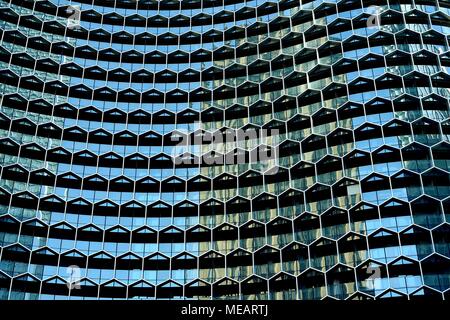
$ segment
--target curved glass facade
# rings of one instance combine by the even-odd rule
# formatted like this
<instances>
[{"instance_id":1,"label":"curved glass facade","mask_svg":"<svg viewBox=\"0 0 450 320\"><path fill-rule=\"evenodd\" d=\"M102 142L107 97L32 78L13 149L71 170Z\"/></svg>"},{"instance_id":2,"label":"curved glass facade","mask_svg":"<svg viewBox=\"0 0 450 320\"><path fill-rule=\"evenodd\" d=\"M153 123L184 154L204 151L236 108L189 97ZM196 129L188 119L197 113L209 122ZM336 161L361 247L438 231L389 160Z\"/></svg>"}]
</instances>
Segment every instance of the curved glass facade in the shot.
<instances>
[{"instance_id":1,"label":"curved glass facade","mask_svg":"<svg viewBox=\"0 0 450 320\"><path fill-rule=\"evenodd\" d=\"M450 78L450 2L437 0L316 0L0 0L0 299L325 299L359 299L430 296L440 299L450 296L450 122L449 118Z\"/></svg>"}]
</instances>

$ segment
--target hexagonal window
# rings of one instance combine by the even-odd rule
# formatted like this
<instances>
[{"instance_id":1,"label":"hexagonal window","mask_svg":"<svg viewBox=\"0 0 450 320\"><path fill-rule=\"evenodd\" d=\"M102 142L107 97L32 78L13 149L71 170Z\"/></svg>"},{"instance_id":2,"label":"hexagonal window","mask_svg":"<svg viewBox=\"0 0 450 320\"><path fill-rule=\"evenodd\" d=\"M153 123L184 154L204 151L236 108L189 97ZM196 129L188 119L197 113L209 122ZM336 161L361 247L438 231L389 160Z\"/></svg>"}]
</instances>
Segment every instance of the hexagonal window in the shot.
<instances>
[{"instance_id":1,"label":"hexagonal window","mask_svg":"<svg viewBox=\"0 0 450 320\"><path fill-rule=\"evenodd\" d=\"M279 217L267 224L267 234L268 244L273 246L279 248L283 247L293 241L293 226L292 222L293 221Z\"/></svg>"},{"instance_id":2,"label":"hexagonal window","mask_svg":"<svg viewBox=\"0 0 450 320\"><path fill-rule=\"evenodd\" d=\"M434 168L422 174L422 179L424 190L426 194L439 199L443 199L450 196L450 174L445 171L435 168Z\"/></svg>"},{"instance_id":3,"label":"hexagonal window","mask_svg":"<svg viewBox=\"0 0 450 320\"><path fill-rule=\"evenodd\" d=\"M338 265L327 272L327 284L328 294L333 297L340 299L345 299L356 291L356 286L355 273L353 269L342 265Z\"/></svg>"},{"instance_id":4,"label":"hexagonal window","mask_svg":"<svg viewBox=\"0 0 450 320\"><path fill-rule=\"evenodd\" d=\"M422 172L428 169L432 166L432 160L429 148L424 146L417 143L414 143L409 145L401 150L403 160L403 164L404 168L417 172Z\"/></svg>"},{"instance_id":5,"label":"hexagonal window","mask_svg":"<svg viewBox=\"0 0 450 320\"><path fill-rule=\"evenodd\" d=\"M338 241L339 255L339 259L341 263L351 266L355 266L359 264L368 258L368 250L367 246L366 237L354 233L350 233Z\"/></svg>"},{"instance_id":6,"label":"hexagonal window","mask_svg":"<svg viewBox=\"0 0 450 320\"><path fill-rule=\"evenodd\" d=\"M406 256L410 257L414 259L421 260L432 253L433 253L433 248L431 236L430 232L427 230L418 226L411 226L411 227L401 232L400 237L401 244L402 248L402 254Z\"/></svg>"},{"instance_id":7,"label":"hexagonal window","mask_svg":"<svg viewBox=\"0 0 450 320\"><path fill-rule=\"evenodd\" d=\"M322 239L310 245L310 255L311 267L315 268L319 270L325 271L337 264L338 260L337 253L336 242L331 240L326 239Z\"/></svg>"},{"instance_id":8,"label":"hexagonal window","mask_svg":"<svg viewBox=\"0 0 450 320\"><path fill-rule=\"evenodd\" d=\"M226 256L226 260L227 266L227 276L233 279L240 281L251 275L253 271L252 262L252 254L242 249L237 249Z\"/></svg>"},{"instance_id":9,"label":"hexagonal window","mask_svg":"<svg viewBox=\"0 0 450 320\"><path fill-rule=\"evenodd\" d=\"M420 268L419 263L409 259L405 258L399 258L388 265L390 287L394 289L407 294L411 293L417 289L422 286L422 280Z\"/></svg>"},{"instance_id":10,"label":"hexagonal window","mask_svg":"<svg viewBox=\"0 0 450 320\"><path fill-rule=\"evenodd\" d=\"M391 177L391 182L392 192L393 196L399 199L406 201L411 201L419 196L423 193L420 178L418 174L409 171L403 170L398 173L392 176Z\"/></svg>"},{"instance_id":11,"label":"hexagonal window","mask_svg":"<svg viewBox=\"0 0 450 320\"><path fill-rule=\"evenodd\" d=\"M239 283L233 280L228 278L225 278L213 284L213 292L212 296L217 299L239 299L240 296L239 291Z\"/></svg>"},{"instance_id":12,"label":"hexagonal window","mask_svg":"<svg viewBox=\"0 0 450 320\"><path fill-rule=\"evenodd\" d=\"M281 273L269 280L269 299L278 300L295 300L297 297L297 292L296 277L292 276L285 273Z\"/></svg>"},{"instance_id":13,"label":"hexagonal window","mask_svg":"<svg viewBox=\"0 0 450 320\"><path fill-rule=\"evenodd\" d=\"M325 281L325 277L323 273L312 269L305 272L298 277L298 281L299 299L302 300L319 300L324 297L325 297L327 293Z\"/></svg>"},{"instance_id":14,"label":"hexagonal window","mask_svg":"<svg viewBox=\"0 0 450 320\"><path fill-rule=\"evenodd\" d=\"M305 195L306 201L306 209L310 212L319 214L325 211L332 206L332 199L331 188L327 186L321 184L317 184L306 191Z\"/></svg>"},{"instance_id":15,"label":"hexagonal window","mask_svg":"<svg viewBox=\"0 0 450 320\"><path fill-rule=\"evenodd\" d=\"M383 227L397 232L412 224L412 219L408 203L392 199L388 201L380 206L380 211L381 223Z\"/></svg>"},{"instance_id":16,"label":"hexagonal window","mask_svg":"<svg viewBox=\"0 0 450 320\"><path fill-rule=\"evenodd\" d=\"M281 258L280 251L271 247L267 246L257 251L254 255L255 273L256 274L264 278L270 278L281 270L281 263L280 265Z\"/></svg>"},{"instance_id":17,"label":"hexagonal window","mask_svg":"<svg viewBox=\"0 0 450 320\"><path fill-rule=\"evenodd\" d=\"M360 266L356 269L358 290L364 293L368 294L372 296L377 296L387 289L389 286L389 280L387 274L387 267L383 264L379 263L369 260Z\"/></svg>"},{"instance_id":18,"label":"hexagonal window","mask_svg":"<svg viewBox=\"0 0 450 320\"><path fill-rule=\"evenodd\" d=\"M374 231L378 229L381 225L379 217L378 209L376 206L366 203L362 202L349 210L350 215L350 219L351 229L356 232L367 235Z\"/></svg>"},{"instance_id":19,"label":"hexagonal window","mask_svg":"<svg viewBox=\"0 0 450 320\"><path fill-rule=\"evenodd\" d=\"M343 178L332 187L333 193L333 198L334 204L342 208L346 209L352 207L361 201L361 190L359 184L355 181L347 178Z\"/></svg>"},{"instance_id":20,"label":"hexagonal window","mask_svg":"<svg viewBox=\"0 0 450 320\"><path fill-rule=\"evenodd\" d=\"M442 209L439 201L431 198L427 196L424 196L411 203L412 212L413 218L415 223L426 228L430 229L438 225L443 222L444 218L442 213Z\"/></svg>"},{"instance_id":21,"label":"hexagonal window","mask_svg":"<svg viewBox=\"0 0 450 320\"><path fill-rule=\"evenodd\" d=\"M341 209L335 208L331 208L331 209L322 214L320 218L322 223L322 232L323 236L337 240L349 231L350 227L348 223L348 215L347 211Z\"/></svg>"},{"instance_id":22,"label":"hexagonal window","mask_svg":"<svg viewBox=\"0 0 450 320\"><path fill-rule=\"evenodd\" d=\"M255 275L253 275L241 283L241 291L243 300L263 300L268 299L268 284L267 280L261 278Z\"/></svg>"},{"instance_id":23,"label":"hexagonal window","mask_svg":"<svg viewBox=\"0 0 450 320\"><path fill-rule=\"evenodd\" d=\"M422 263L422 270L424 278L424 284L440 291L444 291L450 288L450 259L443 257L439 255L435 254L426 259Z\"/></svg>"},{"instance_id":24,"label":"hexagonal window","mask_svg":"<svg viewBox=\"0 0 450 320\"><path fill-rule=\"evenodd\" d=\"M240 246L247 250L254 251L266 244L266 238L265 225L261 223L254 221L250 221L244 225L240 227Z\"/></svg>"},{"instance_id":25,"label":"hexagonal window","mask_svg":"<svg viewBox=\"0 0 450 320\"><path fill-rule=\"evenodd\" d=\"M290 245L282 249L282 270L290 274L297 275L307 269L309 265L309 257L308 250L307 246L295 242Z\"/></svg>"},{"instance_id":26,"label":"hexagonal window","mask_svg":"<svg viewBox=\"0 0 450 320\"><path fill-rule=\"evenodd\" d=\"M387 263L398 257L401 253L398 236L397 233L391 232L385 229L381 229L377 231L369 236L369 250L371 258L384 263Z\"/></svg>"},{"instance_id":27,"label":"hexagonal window","mask_svg":"<svg viewBox=\"0 0 450 320\"><path fill-rule=\"evenodd\" d=\"M321 234L320 221L318 216L306 212L298 217L294 222L294 233L296 241L303 242L301 243L309 244L319 238Z\"/></svg>"}]
</instances>

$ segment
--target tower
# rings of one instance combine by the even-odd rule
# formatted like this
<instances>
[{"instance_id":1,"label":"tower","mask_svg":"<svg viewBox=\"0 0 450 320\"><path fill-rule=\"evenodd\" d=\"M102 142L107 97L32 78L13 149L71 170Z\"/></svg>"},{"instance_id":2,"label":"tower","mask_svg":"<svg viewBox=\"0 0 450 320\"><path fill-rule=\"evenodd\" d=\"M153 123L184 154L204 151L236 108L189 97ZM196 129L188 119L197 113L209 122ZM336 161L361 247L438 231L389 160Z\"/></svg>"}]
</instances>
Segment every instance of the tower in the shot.
<instances>
[{"instance_id":1,"label":"tower","mask_svg":"<svg viewBox=\"0 0 450 320\"><path fill-rule=\"evenodd\" d=\"M448 296L450 285L450 203L449 36L449 4L444 1L402 0L365 1L253 0L39 0L0 0L0 299L319 299L360 299L432 296L440 300Z\"/></svg>"}]
</instances>

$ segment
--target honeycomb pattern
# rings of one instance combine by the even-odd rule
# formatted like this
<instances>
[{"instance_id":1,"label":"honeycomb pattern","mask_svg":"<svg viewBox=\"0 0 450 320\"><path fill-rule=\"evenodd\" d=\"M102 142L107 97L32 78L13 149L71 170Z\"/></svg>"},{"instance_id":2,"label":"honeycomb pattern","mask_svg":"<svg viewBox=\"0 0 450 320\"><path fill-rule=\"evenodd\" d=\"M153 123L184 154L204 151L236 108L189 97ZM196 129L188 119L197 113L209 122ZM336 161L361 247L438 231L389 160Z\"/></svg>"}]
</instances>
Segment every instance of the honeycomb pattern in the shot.
<instances>
[{"instance_id":1,"label":"honeycomb pattern","mask_svg":"<svg viewBox=\"0 0 450 320\"><path fill-rule=\"evenodd\" d=\"M279 0L0 0L0 299L303 299L448 299L450 295L450 48L450 3L439 0ZM261 147L277 156L269 162L254 156ZM80 23L75 27L68 25L73 7L80 9ZM264 140L250 134L276 131ZM178 151L181 141L188 141L188 150ZM378 25L372 26L375 5Z\"/></svg>"}]
</instances>

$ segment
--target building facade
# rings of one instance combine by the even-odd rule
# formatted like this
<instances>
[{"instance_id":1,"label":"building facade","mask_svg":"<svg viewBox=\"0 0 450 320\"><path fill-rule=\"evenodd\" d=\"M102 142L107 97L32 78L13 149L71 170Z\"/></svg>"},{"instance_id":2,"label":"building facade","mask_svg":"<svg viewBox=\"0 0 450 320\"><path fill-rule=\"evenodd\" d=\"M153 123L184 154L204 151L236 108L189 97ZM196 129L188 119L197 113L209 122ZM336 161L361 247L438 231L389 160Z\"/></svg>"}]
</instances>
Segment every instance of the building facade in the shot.
<instances>
[{"instance_id":1,"label":"building facade","mask_svg":"<svg viewBox=\"0 0 450 320\"><path fill-rule=\"evenodd\" d=\"M298 299L302 300L341 299L423 298L442 299L450 297L450 50L450 3L438 0L279 0L0 0L0 299Z\"/></svg>"}]
</instances>

